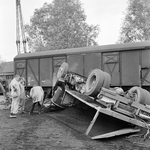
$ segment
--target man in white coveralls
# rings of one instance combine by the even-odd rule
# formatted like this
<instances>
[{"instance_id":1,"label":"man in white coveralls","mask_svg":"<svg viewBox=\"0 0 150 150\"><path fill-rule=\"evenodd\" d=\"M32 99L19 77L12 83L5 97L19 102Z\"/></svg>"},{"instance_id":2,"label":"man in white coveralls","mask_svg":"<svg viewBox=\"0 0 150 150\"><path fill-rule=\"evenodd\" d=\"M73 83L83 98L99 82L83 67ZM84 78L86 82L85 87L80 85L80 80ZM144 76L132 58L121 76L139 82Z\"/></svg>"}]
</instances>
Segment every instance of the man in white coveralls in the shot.
<instances>
[{"instance_id":1,"label":"man in white coveralls","mask_svg":"<svg viewBox=\"0 0 150 150\"><path fill-rule=\"evenodd\" d=\"M16 114L18 113L19 104L20 102L20 98L21 90L20 92L21 88L20 90L20 84L19 79L20 81L20 76L19 75L15 75L14 79L10 82L9 86L11 98L12 99L11 106L10 117L12 118L16 118Z\"/></svg>"}]
</instances>

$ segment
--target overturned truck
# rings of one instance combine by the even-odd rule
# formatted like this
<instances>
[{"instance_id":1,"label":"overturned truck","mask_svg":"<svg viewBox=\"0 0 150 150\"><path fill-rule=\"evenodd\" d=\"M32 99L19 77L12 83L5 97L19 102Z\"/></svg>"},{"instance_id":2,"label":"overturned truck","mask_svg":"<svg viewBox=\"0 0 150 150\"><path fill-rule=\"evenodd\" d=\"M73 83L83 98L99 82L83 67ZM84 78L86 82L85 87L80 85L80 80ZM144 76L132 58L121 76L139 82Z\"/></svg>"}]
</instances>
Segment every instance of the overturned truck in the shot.
<instances>
[{"instance_id":1,"label":"overturned truck","mask_svg":"<svg viewBox=\"0 0 150 150\"><path fill-rule=\"evenodd\" d=\"M89 136L93 139L99 139L111 137L124 134L140 132L141 128L148 130L144 135L144 140L149 135L150 123L149 124L150 118L150 93L146 90L140 87L135 86L126 91L119 87L111 87L111 76L107 73L99 69L95 69L89 74L88 78L84 78L81 76L73 73L68 70L68 63L63 63L59 69L57 75L57 79L64 79L66 82L66 86L64 91L59 87L55 93L53 98L51 99L53 104L62 109L75 105L75 101L79 101L92 108L96 110L96 113L91 121L89 126L85 132L85 134ZM129 124L129 127L113 128L110 131L110 125L108 125L109 129L105 132L95 133L98 135L90 135L94 125L99 115L99 114L103 114L107 116L112 117L118 120L120 120ZM67 84L70 84L76 86L73 90L68 87ZM102 121L106 121L105 119Z\"/></svg>"}]
</instances>

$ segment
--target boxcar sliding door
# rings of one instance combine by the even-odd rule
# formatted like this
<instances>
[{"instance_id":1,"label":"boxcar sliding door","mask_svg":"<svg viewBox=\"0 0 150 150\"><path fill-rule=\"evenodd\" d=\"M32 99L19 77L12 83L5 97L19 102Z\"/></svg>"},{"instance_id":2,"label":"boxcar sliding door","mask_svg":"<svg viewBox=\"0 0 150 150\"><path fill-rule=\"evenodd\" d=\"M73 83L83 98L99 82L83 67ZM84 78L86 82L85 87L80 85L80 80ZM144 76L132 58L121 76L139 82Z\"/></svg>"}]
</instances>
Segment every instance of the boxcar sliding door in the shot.
<instances>
[{"instance_id":1,"label":"boxcar sliding door","mask_svg":"<svg viewBox=\"0 0 150 150\"><path fill-rule=\"evenodd\" d=\"M84 55L68 55L67 58L67 62L69 66L69 70L80 75L84 75L84 74L83 71L84 73L83 68L84 70L83 65L83 59Z\"/></svg>"}]
</instances>

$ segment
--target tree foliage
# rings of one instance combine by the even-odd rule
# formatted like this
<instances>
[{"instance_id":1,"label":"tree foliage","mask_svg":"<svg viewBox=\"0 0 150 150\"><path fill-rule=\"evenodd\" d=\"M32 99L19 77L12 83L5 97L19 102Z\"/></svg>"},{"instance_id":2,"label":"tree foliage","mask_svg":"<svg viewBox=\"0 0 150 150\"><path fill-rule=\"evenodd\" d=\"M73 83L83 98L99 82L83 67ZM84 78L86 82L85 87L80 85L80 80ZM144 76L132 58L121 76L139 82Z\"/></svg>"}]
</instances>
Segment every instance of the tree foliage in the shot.
<instances>
[{"instance_id":1,"label":"tree foliage","mask_svg":"<svg viewBox=\"0 0 150 150\"><path fill-rule=\"evenodd\" d=\"M124 43L130 42L141 41L150 40L150 0L129 0L128 2L128 6L127 10L125 14L125 16L121 30L119 40L119 42Z\"/></svg>"},{"instance_id":2,"label":"tree foliage","mask_svg":"<svg viewBox=\"0 0 150 150\"><path fill-rule=\"evenodd\" d=\"M0 55L0 72L2 72L5 66L5 62Z\"/></svg>"},{"instance_id":3,"label":"tree foliage","mask_svg":"<svg viewBox=\"0 0 150 150\"><path fill-rule=\"evenodd\" d=\"M34 14L30 20L30 25L26 25L26 30L28 34L29 46L31 51L50 50L61 49L79 47L94 45L97 45L96 39L99 33L99 26L97 25L88 25L86 22L86 16L82 7L82 5L79 0L53 0L53 2L49 4L45 2L41 9L37 9L35 10Z\"/></svg>"}]
</instances>

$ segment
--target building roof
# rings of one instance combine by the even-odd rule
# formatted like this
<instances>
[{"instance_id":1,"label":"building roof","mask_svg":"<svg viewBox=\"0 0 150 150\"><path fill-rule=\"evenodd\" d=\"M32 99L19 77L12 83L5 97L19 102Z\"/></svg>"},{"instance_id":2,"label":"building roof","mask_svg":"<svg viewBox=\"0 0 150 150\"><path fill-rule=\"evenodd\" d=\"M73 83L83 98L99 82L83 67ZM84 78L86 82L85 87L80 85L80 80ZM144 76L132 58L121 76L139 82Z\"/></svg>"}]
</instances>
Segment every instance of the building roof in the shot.
<instances>
[{"instance_id":1,"label":"building roof","mask_svg":"<svg viewBox=\"0 0 150 150\"><path fill-rule=\"evenodd\" d=\"M4 62L0 63L0 75L5 74L9 74L14 72L14 62L12 61L8 62Z\"/></svg>"}]
</instances>

